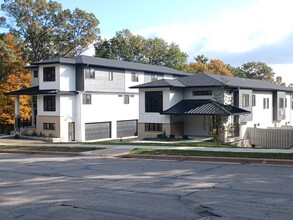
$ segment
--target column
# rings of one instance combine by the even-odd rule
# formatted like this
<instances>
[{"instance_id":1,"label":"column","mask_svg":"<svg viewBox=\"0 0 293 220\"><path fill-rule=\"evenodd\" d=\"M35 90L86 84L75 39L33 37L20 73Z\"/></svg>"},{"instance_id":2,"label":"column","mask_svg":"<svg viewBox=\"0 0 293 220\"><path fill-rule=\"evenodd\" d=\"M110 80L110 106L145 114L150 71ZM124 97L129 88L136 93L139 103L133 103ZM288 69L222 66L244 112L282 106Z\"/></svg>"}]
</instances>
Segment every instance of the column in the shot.
<instances>
[{"instance_id":1,"label":"column","mask_svg":"<svg viewBox=\"0 0 293 220\"><path fill-rule=\"evenodd\" d=\"M16 95L15 98L15 119L14 117L15 121L15 126L14 124L15 131L20 131L20 102L19 95Z\"/></svg>"}]
</instances>

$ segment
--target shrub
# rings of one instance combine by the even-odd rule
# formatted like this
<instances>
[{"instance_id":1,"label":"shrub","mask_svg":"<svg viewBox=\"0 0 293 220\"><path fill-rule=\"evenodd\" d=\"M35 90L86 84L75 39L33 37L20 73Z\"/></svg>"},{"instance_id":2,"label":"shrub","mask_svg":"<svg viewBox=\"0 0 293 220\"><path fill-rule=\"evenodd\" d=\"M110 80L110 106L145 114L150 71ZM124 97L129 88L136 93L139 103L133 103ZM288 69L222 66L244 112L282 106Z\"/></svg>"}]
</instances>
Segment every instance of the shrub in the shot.
<instances>
[{"instance_id":1,"label":"shrub","mask_svg":"<svg viewBox=\"0 0 293 220\"><path fill-rule=\"evenodd\" d=\"M188 138L189 140L188 135L183 135L182 139L187 140Z\"/></svg>"},{"instance_id":2,"label":"shrub","mask_svg":"<svg viewBox=\"0 0 293 220\"><path fill-rule=\"evenodd\" d=\"M15 134L14 137L14 139L20 139L20 135L19 134Z\"/></svg>"},{"instance_id":3,"label":"shrub","mask_svg":"<svg viewBox=\"0 0 293 220\"><path fill-rule=\"evenodd\" d=\"M33 131L31 135L32 136L38 136L37 132L34 130Z\"/></svg>"},{"instance_id":4,"label":"shrub","mask_svg":"<svg viewBox=\"0 0 293 220\"><path fill-rule=\"evenodd\" d=\"M171 134L169 136L170 139L174 139L175 137L175 135Z\"/></svg>"}]
</instances>

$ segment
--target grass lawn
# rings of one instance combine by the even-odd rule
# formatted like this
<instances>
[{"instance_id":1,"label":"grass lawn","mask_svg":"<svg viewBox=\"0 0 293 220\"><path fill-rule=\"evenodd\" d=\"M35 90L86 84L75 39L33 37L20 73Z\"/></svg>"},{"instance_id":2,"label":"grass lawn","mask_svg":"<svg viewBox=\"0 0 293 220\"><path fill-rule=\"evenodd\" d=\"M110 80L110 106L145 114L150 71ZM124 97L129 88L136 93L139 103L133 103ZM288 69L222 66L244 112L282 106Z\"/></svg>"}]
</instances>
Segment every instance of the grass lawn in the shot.
<instances>
[{"instance_id":1,"label":"grass lawn","mask_svg":"<svg viewBox=\"0 0 293 220\"><path fill-rule=\"evenodd\" d=\"M87 144L106 145L129 145L152 146L176 146L195 147L211 147L230 148L235 148L235 146L227 144L219 144L219 145L212 141L196 142L172 142L168 143L167 141L163 143L157 142L149 142L151 143L143 142L125 142L113 141L110 141L106 142L95 142L85 143Z\"/></svg>"},{"instance_id":2,"label":"grass lawn","mask_svg":"<svg viewBox=\"0 0 293 220\"><path fill-rule=\"evenodd\" d=\"M130 152L133 154L138 154L159 155L166 155L187 156L199 156L220 157L228 157L249 158L256 158L275 159L288 159L293 160L293 153L261 153L253 152L255 153L243 152L224 152L206 151L186 150L180 150L153 149L144 148L142 149L134 149Z\"/></svg>"},{"instance_id":3,"label":"grass lawn","mask_svg":"<svg viewBox=\"0 0 293 220\"><path fill-rule=\"evenodd\" d=\"M96 150L100 150L105 148L86 147L58 147L46 146L48 147L42 146L0 146L0 151L8 150L19 151L40 151L59 152L74 152L74 153Z\"/></svg>"}]
</instances>

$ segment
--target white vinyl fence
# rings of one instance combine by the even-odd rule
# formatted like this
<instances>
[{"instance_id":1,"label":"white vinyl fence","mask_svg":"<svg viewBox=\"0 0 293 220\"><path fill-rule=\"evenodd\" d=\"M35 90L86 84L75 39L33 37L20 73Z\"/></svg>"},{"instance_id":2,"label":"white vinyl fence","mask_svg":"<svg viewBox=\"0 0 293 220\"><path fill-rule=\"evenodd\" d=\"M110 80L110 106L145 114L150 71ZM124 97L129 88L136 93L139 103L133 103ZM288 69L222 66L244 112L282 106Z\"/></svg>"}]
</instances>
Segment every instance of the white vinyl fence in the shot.
<instances>
[{"instance_id":1,"label":"white vinyl fence","mask_svg":"<svg viewBox=\"0 0 293 220\"><path fill-rule=\"evenodd\" d=\"M258 128L247 128L248 136L249 141L250 145L254 145L257 147L268 148L283 149L287 149L293 147L293 127L285 126L287 127L269 128L264 128L266 129Z\"/></svg>"}]
</instances>

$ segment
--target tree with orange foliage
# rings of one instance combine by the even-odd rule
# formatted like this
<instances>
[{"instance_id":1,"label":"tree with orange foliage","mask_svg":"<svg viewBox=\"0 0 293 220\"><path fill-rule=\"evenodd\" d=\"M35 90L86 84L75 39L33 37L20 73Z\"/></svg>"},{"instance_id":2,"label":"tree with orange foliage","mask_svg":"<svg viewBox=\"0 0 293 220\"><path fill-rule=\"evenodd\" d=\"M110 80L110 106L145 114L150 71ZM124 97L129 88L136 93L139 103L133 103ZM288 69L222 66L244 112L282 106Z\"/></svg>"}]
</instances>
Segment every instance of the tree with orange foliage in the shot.
<instances>
[{"instance_id":1,"label":"tree with orange foliage","mask_svg":"<svg viewBox=\"0 0 293 220\"><path fill-rule=\"evenodd\" d=\"M208 62L208 58L204 57L204 55L200 55L200 56L195 57L196 62L188 64L192 72L194 73L198 73L202 72L206 73L221 74L230 76L234 76L233 75L232 71L230 71L227 64L226 64L222 61L218 59L211 59L209 63Z\"/></svg>"},{"instance_id":2,"label":"tree with orange foliage","mask_svg":"<svg viewBox=\"0 0 293 220\"><path fill-rule=\"evenodd\" d=\"M0 124L14 124L14 104L15 96L6 96L5 93L29 87L30 85L30 75L28 71L22 68L27 64L22 59L22 45L18 43L17 38L10 33L6 34L2 34L0 37ZM31 108L30 103L31 98L28 96L20 96L20 109L21 119L25 120L30 119L31 113Z\"/></svg>"}]
</instances>

